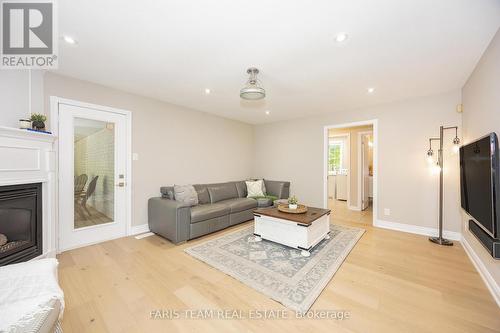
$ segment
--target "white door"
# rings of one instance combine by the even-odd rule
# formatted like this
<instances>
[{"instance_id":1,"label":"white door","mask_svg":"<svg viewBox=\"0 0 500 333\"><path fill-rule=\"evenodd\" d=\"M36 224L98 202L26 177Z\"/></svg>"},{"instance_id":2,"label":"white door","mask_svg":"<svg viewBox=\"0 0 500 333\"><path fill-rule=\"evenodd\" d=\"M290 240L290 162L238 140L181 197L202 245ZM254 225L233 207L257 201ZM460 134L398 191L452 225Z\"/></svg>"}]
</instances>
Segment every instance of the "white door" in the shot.
<instances>
[{"instance_id":1,"label":"white door","mask_svg":"<svg viewBox=\"0 0 500 333\"><path fill-rule=\"evenodd\" d=\"M362 153L361 151L362 159L362 202L361 209L364 210L368 207L369 203L369 178L370 180L369 173L369 151L371 148L369 144L370 140L369 135L362 135Z\"/></svg>"},{"instance_id":2,"label":"white door","mask_svg":"<svg viewBox=\"0 0 500 333\"><path fill-rule=\"evenodd\" d=\"M59 206L59 250L62 251L111 239L126 236L127 228L127 155L127 115L87 107L64 104L58 104L59 126Z\"/></svg>"}]
</instances>

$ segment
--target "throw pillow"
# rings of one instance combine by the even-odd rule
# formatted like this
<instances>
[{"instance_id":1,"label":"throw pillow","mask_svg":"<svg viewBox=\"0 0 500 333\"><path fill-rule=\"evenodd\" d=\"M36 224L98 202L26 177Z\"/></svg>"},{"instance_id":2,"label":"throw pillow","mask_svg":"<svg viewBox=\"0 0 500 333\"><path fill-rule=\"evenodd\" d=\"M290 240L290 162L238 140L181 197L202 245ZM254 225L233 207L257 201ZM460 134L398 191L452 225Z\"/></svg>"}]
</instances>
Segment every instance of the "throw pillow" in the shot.
<instances>
[{"instance_id":1,"label":"throw pillow","mask_svg":"<svg viewBox=\"0 0 500 333\"><path fill-rule=\"evenodd\" d=\"M8 240L6 236L4 234L0 234L0 246L2 246L6 244Z\"/></svg>"},{"instance_id":2,"label":"throw pillow","mask_svg":"<svg viewBox=\"0 0 500 333\"><path fill-rule=\"evenodd\" d=\"M263 180L257 180L255 181L245 181L247 188L247 197L253 197L264 196L265 194L263 190Z\"/></svg>"},{"instance_id":3,"label":"throw pillow","mask_svg":"<svg viewBox=\"0 0 500 333\"><path fill-rule=\"evenodd\" d=\"M175 201L179 202L180 203L184 206L194 206L198 204L198 195L193 185L174 185L174 193Z\"/></svg>"}]
</instances>

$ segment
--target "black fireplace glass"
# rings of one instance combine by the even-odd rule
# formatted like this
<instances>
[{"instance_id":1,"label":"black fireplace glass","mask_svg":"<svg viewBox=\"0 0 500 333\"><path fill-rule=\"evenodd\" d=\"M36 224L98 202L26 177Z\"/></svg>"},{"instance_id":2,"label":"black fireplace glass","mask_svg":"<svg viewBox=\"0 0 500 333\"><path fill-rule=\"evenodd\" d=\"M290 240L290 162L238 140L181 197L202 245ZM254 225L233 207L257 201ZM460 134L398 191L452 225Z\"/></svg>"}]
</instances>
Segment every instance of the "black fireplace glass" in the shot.
<instances>
[{"instance_id":1,"label":"black fireplace glass","mask_svg":"<svg viewBox=\"0 0 500 333\"><path fill-rule=\"evenodd\" d=\"M29 184L0 186L0 266L29 260L42 254L42 183Z\"/></svg>"}]
</instances>

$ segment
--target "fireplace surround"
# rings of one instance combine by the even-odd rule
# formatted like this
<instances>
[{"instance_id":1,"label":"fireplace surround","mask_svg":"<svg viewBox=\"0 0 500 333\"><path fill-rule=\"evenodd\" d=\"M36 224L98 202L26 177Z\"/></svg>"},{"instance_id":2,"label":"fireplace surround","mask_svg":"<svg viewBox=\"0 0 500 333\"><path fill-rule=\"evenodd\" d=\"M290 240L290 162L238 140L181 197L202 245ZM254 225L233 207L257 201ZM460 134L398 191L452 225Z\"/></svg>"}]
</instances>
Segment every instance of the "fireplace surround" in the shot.
<instances>
[{"instance_id":1,"label":"fireplace surround","mask_svg":"<svg viewBox=\"0 0 500 333\"><path fill-rule=\"evenodd\" d=\"M56 224L56 212L57 204L56 199L57 171L54 147L57 137L54 135L0 126L0 234L6 234L7 240L12 243L0 250L0 265L6 265L12 263L46 257L55 257L57 249ZM0 245L6 240L0 235ZM13 252L19 252L18 254L10 256ZM15 225L12 220L16 221Z\"/></svg>"},{"instance_id":2,"label":"fireplace surround","mask_svg":"<svg viewBox=\"0 0 500 333\"><path fill-rule=\"evenodd\" d=\"M43 214L42 211L42 183L33 183L31 184L25 184L5 186L0 186L0 232L2 239L0 243L0 266L29 260L42 254L43 250L42 237Z\"/></svg>"}]
</instances>

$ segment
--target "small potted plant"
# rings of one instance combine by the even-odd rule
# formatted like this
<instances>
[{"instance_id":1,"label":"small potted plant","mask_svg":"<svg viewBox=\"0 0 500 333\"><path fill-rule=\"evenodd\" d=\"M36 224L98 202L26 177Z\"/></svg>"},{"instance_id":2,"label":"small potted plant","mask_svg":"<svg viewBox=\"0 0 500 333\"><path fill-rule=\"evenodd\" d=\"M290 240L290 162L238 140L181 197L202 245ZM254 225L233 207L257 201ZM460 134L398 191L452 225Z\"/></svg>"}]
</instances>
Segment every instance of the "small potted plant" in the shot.
<instances>
[{"instance_id":1,"label":"small potted plant","mask_svg":"<svg viewBox=\"0 0 500 333\"><path fill-rule=\"evenodd\" d=\"M47 118L44 114L32 114L30 119L32 122L32 128L38 130L42 131L45 130L45 122Z\"/></svg>"},{"instance_id":2,"label":"small potted plant","mask_svg":"<svg viewBox=\"0 0 500 333\"><path fill-rule=\"evenodd\" d=\"M288 203L289 209L297 209L298 207L298 201L296 197L294 196L293 196L288 199Z\"/></svg>"}]
</instances>

